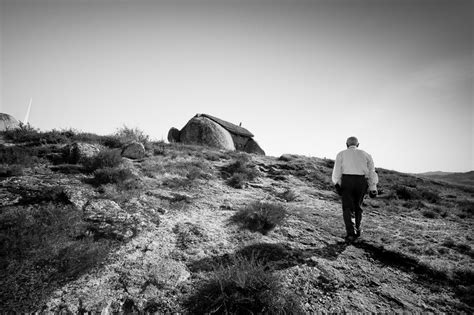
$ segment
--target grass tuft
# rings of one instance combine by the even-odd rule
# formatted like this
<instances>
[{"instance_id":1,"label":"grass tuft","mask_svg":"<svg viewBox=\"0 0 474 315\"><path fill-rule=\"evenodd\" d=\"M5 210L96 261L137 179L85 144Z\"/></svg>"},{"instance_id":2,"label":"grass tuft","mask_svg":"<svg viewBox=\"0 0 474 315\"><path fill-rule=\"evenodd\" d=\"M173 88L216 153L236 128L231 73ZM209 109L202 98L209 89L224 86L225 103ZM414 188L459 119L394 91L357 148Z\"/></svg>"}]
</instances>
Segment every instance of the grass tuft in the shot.
<instances>
[{"instance_id":1,"label":"grass tuft","mask_svg":"<svg viewBox=\"0 0 474 315\"><path fill-rule=\"evenodd\" d=\"M280 204L276 203L264 202L257 201L259 202L254 202L240 210L230 218L231 222L238 224L243 228L246 228L254 232L259 232L265 235L277 226L282 224L288 215L286 208Z\"/></svg>"},{"instance_id":2,"label":"grass tuft","mask_svg":"<svg viewBox=\"0 0 474 315\"><path fill-rule=\"evenodd\" d=\"M256 314L260 313L279 314L303 314L302 310L294 294L283 291L279 278L273 274L268 270L267 266L254 259L248 259L238 256L233 258L232 264L225 266L219 266L211 276L211 278L202 284L195 294L187 301L188 308L191 313L202 314L212 313L225 314Z\"/></svg>"}]
</instances>

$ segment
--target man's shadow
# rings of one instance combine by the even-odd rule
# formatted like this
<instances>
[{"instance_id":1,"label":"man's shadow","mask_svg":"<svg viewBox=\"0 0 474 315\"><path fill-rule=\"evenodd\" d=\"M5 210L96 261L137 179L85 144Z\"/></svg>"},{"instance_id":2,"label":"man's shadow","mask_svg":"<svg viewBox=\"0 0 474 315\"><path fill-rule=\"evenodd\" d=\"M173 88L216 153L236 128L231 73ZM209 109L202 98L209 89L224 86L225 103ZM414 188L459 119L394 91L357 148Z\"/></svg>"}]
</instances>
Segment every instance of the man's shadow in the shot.
<instances>
[{"instance_id":1,"label":"man's shadow","mask_svg":"<svg viewBox=\"0 0 474 315\"><path fill-rule=\"evenodd\" d=\"M310 258L314 257L329 260L336 260L343 251L347 248L348 244L344 242L331 243L319 248L301 249L293 248L287 244L283 243L258 243L244 247L238 250L233 254L226 254L219 256L209 257L194 261L188 264L188 268L193 272L206 271L211 271L220 267L224 267L232 265L237 257L241 257L249 260L253 260L266 265L269 269L276 270L280 270L290 268L297 265L306 265L313 266L318 263Z\"/></svg>"}]
</instances>

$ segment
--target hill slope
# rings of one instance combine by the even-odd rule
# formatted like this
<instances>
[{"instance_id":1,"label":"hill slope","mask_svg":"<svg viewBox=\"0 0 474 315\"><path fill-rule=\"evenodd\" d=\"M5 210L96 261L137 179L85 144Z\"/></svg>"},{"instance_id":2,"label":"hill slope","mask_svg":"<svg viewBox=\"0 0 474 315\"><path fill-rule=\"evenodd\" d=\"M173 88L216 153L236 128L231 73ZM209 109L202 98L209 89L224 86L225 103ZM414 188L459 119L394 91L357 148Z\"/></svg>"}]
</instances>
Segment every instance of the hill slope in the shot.
<instances>
[{"instance_id":1,"label":"hill slope","mask_svg":"<svg viewBox=\"0 0 474 315\"><path fill-rule=\"evenodd\" d=\"M253 284L251 277L261 277L264 287L252 287L252 295L273 301L260 310L284 309L290 303L294 312L376 312L397 311L420 312L473 312L473 239L471 235L474 203L470 189L395 172L379 169L381 195L376 199L366 199L362 238L352 244L343 243L344 230L339 198L332 190L330 179L332 161L289 154L278 158L212 150L208 148L158 143L148 144L146 158L134 160L124 158L91 172L87 159L77 164L65 164L63 143L42 143L3 146L3 176L0 180L0 224L1 250L0 309L22 311L128 311L197 312L207 310L206 297L213 279L232 281L238 285L217 296L230 298ZM285 209L287 215L265 234L234 219L244 209L254 209L257 201L270 205L269 210ZM100 158L110 162L115 158L111 150ZM21 156L32 156L31 162L15 155L14 150L21 150ZM235 272L242 264L256 271ZM222 304L214 304L212 310L224 312ZM23 169L8 173L15 163Z\"/></svg>"},{"instance_id":2,"label":"hill slope","mask_svg":"<svg viewBox=\"0 0 474 315\"><path fill-rule=\"evenodd\" d=\"M469 171L471 172L459 173L453 173L433 172L418 174L421 176L427 177L429 178L436 179L449 182L452 183L464 185L474 186L474 171Z\"/></svg>"}]
</instances>

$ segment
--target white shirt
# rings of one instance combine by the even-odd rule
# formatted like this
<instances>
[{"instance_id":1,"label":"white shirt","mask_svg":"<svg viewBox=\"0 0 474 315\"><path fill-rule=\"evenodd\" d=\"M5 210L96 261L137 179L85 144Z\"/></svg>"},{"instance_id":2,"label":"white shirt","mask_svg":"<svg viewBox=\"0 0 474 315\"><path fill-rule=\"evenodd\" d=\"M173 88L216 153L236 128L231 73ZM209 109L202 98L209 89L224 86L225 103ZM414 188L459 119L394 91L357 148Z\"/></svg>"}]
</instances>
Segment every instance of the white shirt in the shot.
<instances>
[{"instance_id":1,"label":"white shirt","mask_svg":"<svg viewBox=\"0 0 474 315\"><path fill-rule=\"evenodd\" d=\"M349 148L343 151L339 152L336 158L333 170L332 176L332 180L334 184L341 184L341 179L343 174L352 175L363 175L367 178L369 186L369 190L377 190L376 186L378 182L378 176L376 172L373 160L370 154L364 151L359 149L355 146L350 146Z\"/></svg>"}]
</instances>

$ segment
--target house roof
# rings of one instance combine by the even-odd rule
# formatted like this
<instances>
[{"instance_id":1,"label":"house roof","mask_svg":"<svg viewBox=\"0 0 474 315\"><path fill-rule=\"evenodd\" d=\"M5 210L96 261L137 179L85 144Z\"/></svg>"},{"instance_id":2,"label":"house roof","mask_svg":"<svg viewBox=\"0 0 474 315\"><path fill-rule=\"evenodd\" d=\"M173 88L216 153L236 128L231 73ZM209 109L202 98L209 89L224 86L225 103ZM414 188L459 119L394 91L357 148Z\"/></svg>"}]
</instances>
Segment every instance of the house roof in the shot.
<instances>
[{"instance_id":1,"label":"house roof","mask_svg":"<svg viewBox=\"0 0 474 315\"><path fill-rule=\"evenodd\" d=\"M207 118L215 122L220 125L231 133L242 136L247 137L252 137L254 136L251 132L244 128L223 120L219 118L206 114L198 114L198 116L202 116Z\"/></svg>"}]
</instances>

